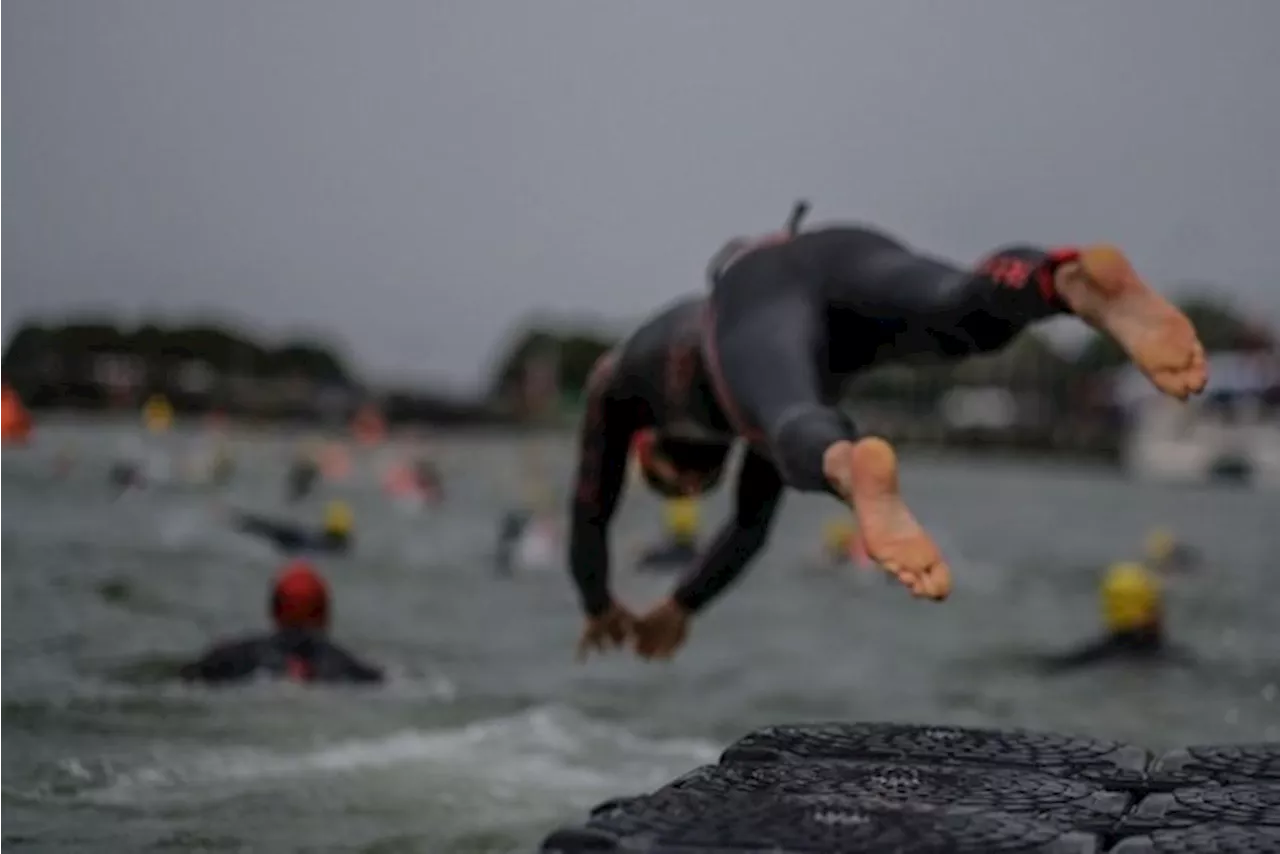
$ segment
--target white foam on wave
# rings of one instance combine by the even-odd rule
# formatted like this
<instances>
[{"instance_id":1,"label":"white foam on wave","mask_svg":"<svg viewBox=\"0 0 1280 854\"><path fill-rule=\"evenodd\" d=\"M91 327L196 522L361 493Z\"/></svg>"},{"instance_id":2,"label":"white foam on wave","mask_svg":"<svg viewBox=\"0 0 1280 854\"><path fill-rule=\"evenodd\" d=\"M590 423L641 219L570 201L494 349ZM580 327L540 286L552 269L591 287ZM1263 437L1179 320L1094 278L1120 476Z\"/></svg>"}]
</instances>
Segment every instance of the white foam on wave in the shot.
<instances>
[{"instance_id":1,"label":"white foam on wave","mask_svg":"<svg viewBox=\"0 0 1280 854\"><path fill-rule=\"evenodd\" d=\"M447 781L454 787L478 788L499 801L546 799L587 806L603 798L655 788L696 765L714 761L720 750L712 742L690 738L650 738L637 735L619 725L593 720L567 707L550 705L531 708L517 714L478 721L455 728L435 730L406 730L375 738L341 741L304 752L286 753L256 748L237 748L203 752L120 774L105 787L84 795L91 800L119 804L176 799L199 799L321 775L366 774L395 770Z\"/></svg>"}]
</instances>

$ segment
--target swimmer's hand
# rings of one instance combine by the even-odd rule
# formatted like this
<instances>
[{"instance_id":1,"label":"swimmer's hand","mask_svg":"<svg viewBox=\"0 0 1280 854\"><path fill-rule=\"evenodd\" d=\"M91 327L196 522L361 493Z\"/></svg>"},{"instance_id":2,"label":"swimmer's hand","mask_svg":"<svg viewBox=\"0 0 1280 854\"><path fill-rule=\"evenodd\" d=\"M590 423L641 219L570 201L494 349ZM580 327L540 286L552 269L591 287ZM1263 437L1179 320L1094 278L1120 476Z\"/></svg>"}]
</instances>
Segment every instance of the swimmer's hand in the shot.
<instances>
[{"instance_id":1,"label":"swimmer's hand","mask_svg":"<svg viewBox=\"0 0 1280 854\"><path fill-rule=\"evenodd\" d=\"M634 625L635 650L638 655L647 659L670 659L687 638L690 613L673 599L668 598L655 608L639 618Z\"/></svg>"},{"instance_id":2,"label":"swimmer's hand","mask_svg":"<svg viewBox=\"0 0 1280 854\"><path fill-rule=\"evenodd\" d=\"M614 601L605 612L596 617L588 617L577 645L577 661L584 661L592 650L602 652L622 646L632 635L636 617Z\"/></svg>"}]
</instances>

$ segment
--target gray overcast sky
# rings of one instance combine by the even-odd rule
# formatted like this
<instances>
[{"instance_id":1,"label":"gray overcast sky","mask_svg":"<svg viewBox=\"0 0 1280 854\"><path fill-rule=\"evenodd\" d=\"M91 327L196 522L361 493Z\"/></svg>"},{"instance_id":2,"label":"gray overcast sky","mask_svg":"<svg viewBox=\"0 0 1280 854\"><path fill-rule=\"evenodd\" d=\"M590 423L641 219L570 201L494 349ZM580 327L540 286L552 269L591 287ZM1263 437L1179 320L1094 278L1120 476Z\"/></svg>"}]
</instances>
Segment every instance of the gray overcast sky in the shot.
<instances>
[{"instance_id":1,"label":"gray overcast sky","mask_svg":"<svg viewBox=\"0 0 1280 854\"><path fill-rule=\"evenodd\" d=\"M6 0L3 5L4 323L9 330L24 316L89 305L183 316L207 309L250 315L272 330L333 328L363 371L470 383L478 380L505 331L530 308L634 320L662 300L699 288L704 260L727 235L776 226L798 193L815 200L815 219L873 219L929 251L968 261L997 244L1020 240L1056 243L1103 238L1126 244L1143 270L1163 281L1209 279L1273 321L1280 319L1280 289L1273 269L1280 235L1280 2L1273 0L574 0Z\"/></svg>"}]
</instances>

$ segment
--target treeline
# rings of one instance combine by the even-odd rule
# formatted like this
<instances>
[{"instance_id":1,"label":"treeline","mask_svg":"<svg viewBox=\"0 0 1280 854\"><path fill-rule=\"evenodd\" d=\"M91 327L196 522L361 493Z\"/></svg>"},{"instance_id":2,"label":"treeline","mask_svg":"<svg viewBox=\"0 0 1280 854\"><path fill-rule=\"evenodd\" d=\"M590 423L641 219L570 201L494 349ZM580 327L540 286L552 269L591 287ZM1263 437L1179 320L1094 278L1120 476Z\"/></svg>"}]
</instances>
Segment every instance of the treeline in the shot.
<instances>
[{"instance_id":1,"label":"treeline","mask_svg":"<svg viewBox=\"0 0 1280 854\"><path fill-rule=\"evenodd\" d=\"M420 387L373 388L353 370L335 345L316 337L274 343L229 324L203 323L170 326L151 322L129 327L98 318L58 324L26 324L6 343L0 368L6 385L16 391L28 406L40 409L106 410L135 408L151 394L164 394L180 414L197 415L216 411L240 417L273 421L344 423L364 404L375 404L389 424L446 424L463 426L510 423L513 417L481 397L469 398Z\"/></svg>"},{"instance_id":2,"label":"treeline","mask_svg":"<svg viewBox=\"0 0 1280 854\"><path fill-rule=\"evenodd\" d=\"M618 342L617 336L597 329L557 329L544 322L519 326L493 364L489 385L470 401L438 395L432 389L399 389L378 394L366 387L333 344L312 337L273 344L237 328L216 324L168 326L150 322L128 328L101 319L54 325L25 324L8 343L3 354L3 380L33 406L133 406L145 395L158 392L170 395L176 406L197 411L215 408L267 417L308 417L348 411L362 401L379 400L408 420L445 420L456 423L505 420L529 415L521 396L529 364L540 362L552 377L560 409L575 407L597 359ZM1073 407L1108 370L1126 363L1125 355L1108 339L1097 335L1073 357L1065 356L1032 332L999 353L947 365L891 366L860 375L851 391L860 400L927 407L956 384L1000 386L1030 392ZM1209 351L1236 351L1274 348L1275 335L1231 306L1199 296L1182 303Z\"/></svg>"},{"instance_id":3,"label":"treeline","mask_svg":"<svg viewBox=\"0 0 1280 854\"><path fill-rule=\"evenodd\" d=\"M275 347L237 330L211 325L165 327L149 322L134 328L124 328L102 320L51 326L28 324L20 328L5 348L2 367L6 377L29 372L58 361L64 369L93 361L96 356L135 357L151 368L161 372L187 362L199 362L217 374L262 378L299 377L313 381L344 385L353 385L353 376L331 344L308 340L291 341Z\"/></svg>"}]
</instances>

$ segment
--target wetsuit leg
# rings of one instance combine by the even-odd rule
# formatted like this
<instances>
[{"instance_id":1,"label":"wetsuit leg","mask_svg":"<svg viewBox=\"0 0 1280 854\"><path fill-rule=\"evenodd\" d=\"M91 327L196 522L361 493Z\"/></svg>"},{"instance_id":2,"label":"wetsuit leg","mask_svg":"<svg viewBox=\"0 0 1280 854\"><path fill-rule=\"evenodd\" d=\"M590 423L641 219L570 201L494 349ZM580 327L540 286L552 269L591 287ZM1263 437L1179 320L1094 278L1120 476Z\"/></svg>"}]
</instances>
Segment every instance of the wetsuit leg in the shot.
<instances>
[{"instance_id":1,"label":"wetsuit leg","mask_svg":"<svg viewBox=\"0 0 1280 854\"><path fill-rule=\"evenodd\" d=\"M832 404L842 381L873 362L925 355L957 357L1001 348L1029 323L1064 311L1053 290L1052 270L1072 255L1016 246L996 252L975 270L965 270L915 252L878 232L850 227L805 233L789 241L752 250L730 265L714 282L710 330L705 343L710 371L716 379L721 403L742 435L768 449L789 486L806 491L832 490L822 469L823 454L833 442L858 438L853 423Z\"/></svg>"},{"instance_id":2,"label":"wetsuit leg","mask_svg":"<svg viewBox=\"0 0 1280 854\"><path fill-rule=\"evenodd\" d=\"M765 543L784 490L783 480L773 463L758 451L749 450L744 459L737 483L735 513L723 527L674 592L673 599L690 613L702 609L736 580Z\"/></svg>"},{"instance_id":3,"label":"wetsuit leg","mask_svg":"<svg viewBox=\"0 0 1280 854\"><path fill-rule=\"evenodd\" d=\"M831 491L821 465L825 449L836 441L856 438L855 426L842 412L824 402L825 321L821 302L816 297L816 283L806 280L802 271L793 267L776 246L743 257L715 287L706 347L709 370L717 383L721 405L741 435L757 447L767 448L788 486L804 491Z\"/></svg>"},{"instance_id":4,"label":"wetsuit leg","mask_svg":"<svg viewBox=\"0 0 1280 854\"><path fill-rule=\"evenodd\" d=\"M608 529L625 484L631 439L642 426L643 407L637 400L621 393L619 387L622 380L617 365L617 355L611 352L601 359L587 385L587 407L580 432L578 465L570 515L569 565L584 612L591 616L599 616L609 609L610 602Z\"/></svg>"},{"instance_id":5,"label":"wetsuit leg","mask_svg":"<svg viewBox=\"0 0 1280 854\"><path fill-rule=\"evenodd\" d=\"M1054 289L1053 273L1058 265L1077 256L1074 251L1045 249L1028 246L1009 246L994 251L973 268L964 268L918 252L881 233L865 229L832 229L795 241L795 251L822 270L825 283L822 294L826 308L897 322L906 332L893 355L965 356L999 349L1031 323L1067 311Z\"/></svg>"}]
</instances>

